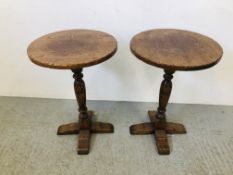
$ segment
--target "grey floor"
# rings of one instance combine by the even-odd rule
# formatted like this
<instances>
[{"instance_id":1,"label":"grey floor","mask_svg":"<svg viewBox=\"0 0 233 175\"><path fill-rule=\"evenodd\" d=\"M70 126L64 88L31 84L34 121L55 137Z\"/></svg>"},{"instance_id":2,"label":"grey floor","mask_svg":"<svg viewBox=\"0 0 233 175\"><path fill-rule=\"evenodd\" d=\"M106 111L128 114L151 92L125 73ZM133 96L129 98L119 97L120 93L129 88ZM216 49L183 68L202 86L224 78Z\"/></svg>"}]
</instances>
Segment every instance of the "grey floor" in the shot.
<instances>
[{"instance_id":1,"label":"grey floor","mask_svg":"<svg viewBox=\"0 0 233 175\"><path fill-rule=\"evenodd\" d=\"M173 174L180 175L188 174L199 175L233 175L233 107L227 106L187 105L179 105L172 104L168 106L168 120L185 124L188 133L185 135L175 135L168 137L172 150L170 156L159 156L155 149L155 142L152 135L138 136L131 136L129 133L129 126L134 123L149 121L146 112L149 109L154 109L156 104L150 103L116 102L88 101L89 108L96 111L96 119L100 121L110 122L114 124L115 128L115 134L102 134L93 135L91 141L91 151L89 155L81 156L76 154L77 135L67 136L57 136L56 132L58 125L65 123L73 122L77 120L77 110L76 101L72 100L57 100L47 99L0 97L0 174L3 175L101 175L169 175Z\"/></svg>"}]
</instances>

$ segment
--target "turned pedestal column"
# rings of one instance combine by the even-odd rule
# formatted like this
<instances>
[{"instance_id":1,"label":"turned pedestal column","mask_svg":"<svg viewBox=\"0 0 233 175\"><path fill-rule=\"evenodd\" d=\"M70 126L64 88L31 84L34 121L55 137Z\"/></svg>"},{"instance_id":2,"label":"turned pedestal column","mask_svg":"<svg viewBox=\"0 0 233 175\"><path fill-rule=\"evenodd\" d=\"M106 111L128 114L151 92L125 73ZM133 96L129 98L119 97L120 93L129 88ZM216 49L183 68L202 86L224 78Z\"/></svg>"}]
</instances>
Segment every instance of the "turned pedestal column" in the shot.
<instances>
[{"instance_id":1,"label":"turned pedestal column","mask_svg":"<svg viewBox=\"0 0 233 175\"><path fill-rule=\"evenodd\" d=\"M76 70L72 70L74 74L73 76L75 80L74 83L74 88L76 96L77 101L79 106L79 120L78 122L62 125L58 128L57 134L59 135L78 134L79 134L78 145L78 154L85 154L89 153L89 150L91 133L113 133L114 129L112 124L108 123L98 122L94 122L92 121L93 111L89 111L87 110L86 101L86 93L85 84L82 78L83 77L82 70L83 69L74 69Z\"/></svg>"},{"instance_id":2,"label":"turned pedestal column","mask_svg":"<svg viewBox=\"0 0 233 175\"><path fill-rule=\"evenodd\" d=\"M156 29L142 32L133 37L130 45L132 53L139 59L148 64L164 69L164 79L161 84L159 98L159 105L156 111L147 111L151 122L132 125L130 128L130 133L135 135L146 134L154 134L157 148L159 154L170 154L170 148L168 142L167 134L185 134L187 129L181 124L167 122L166 117L166 109L172 89L172 83L173 73L178 70L188 71L193 70L199 70L211 67L218 63L223 53L222 49L218 43L211 39L203 35L193 32L181 30L169 29Z\"/></svg>"},{"instance_id":3,"label":"turned pedestal column","mask_svg":"<svg viewBox=\"0 0 233 175\"><path fill-rule=\"evenodd\" d=\"M79 108L79 117L77 122L63 125L59 126L57 133L58 135L79 134L77 150L78 154L88 154L90 147L90 141L91 133L112 133L114 130L113 125L109 123L95 122L91 121L94 113L92 111L88 111L86 104L86 89L82 71L84 67L91 66L102 62L108 59L113 56L116 51L117 47L117 43L113 36L103 32L91 30L67 30L69 31L64 31L52 33L44 36L32 42L28 48L28 54L31 61L38 65L51 68L64 69L69 69L73 72L74 84L74 89Z\"/></svg>"}]
</instances>

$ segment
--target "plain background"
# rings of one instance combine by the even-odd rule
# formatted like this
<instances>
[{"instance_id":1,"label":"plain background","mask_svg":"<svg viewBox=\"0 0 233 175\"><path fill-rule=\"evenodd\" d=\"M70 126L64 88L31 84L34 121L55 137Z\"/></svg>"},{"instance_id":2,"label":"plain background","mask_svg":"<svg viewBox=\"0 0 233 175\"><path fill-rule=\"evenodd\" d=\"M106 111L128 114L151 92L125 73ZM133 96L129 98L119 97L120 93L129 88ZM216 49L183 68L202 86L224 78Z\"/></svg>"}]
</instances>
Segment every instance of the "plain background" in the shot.
<instances>
[{"instance_id":1,"label":"plain background","mask_svg":"<svg viewBox=\"0 0 233 175\"><path fill-rule=\"evenodd\" d=\"M130 39L137 33L148 29L157 28L177 28L190 30L201 33L213 38L221 44L224 49L224 55L220 63L214 67L203 71L187 72L177 72L173 81L173 92L171 96L171 102L184 103L216 104L233 105L233 83L232 79L233 69L233 25L232 21L233 17L233 0L181 0L177 1L171 0L71 0L41 0L37 1L25 0L16 1L10 0L0 0L0 95L9 96L43 97L48 98L75 98L73 90L73 81L71 71L46 69L32 64L27 57L26 50L30 42L40 36L48 33L60 30L79 28L95 29L107 32L115 36L118 41L118 51L116 55L104 63L84 70L84 78L86 82L88 99L98 100L143 101L149 102L154 101L158 101L159 90L163 72L162 70L145 64L137 59L130 53L129 46Z\"/></svg>"}]
</instances>

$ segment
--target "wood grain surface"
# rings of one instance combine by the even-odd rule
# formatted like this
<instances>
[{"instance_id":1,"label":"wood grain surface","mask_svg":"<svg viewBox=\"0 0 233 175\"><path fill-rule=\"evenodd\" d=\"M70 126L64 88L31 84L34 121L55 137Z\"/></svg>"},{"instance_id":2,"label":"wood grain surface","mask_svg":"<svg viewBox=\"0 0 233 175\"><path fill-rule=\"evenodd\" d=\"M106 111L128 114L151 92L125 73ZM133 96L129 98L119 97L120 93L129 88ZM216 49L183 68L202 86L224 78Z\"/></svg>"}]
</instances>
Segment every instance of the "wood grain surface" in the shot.
<instances>
[{"instance_id":1,"label":"wood grain surface","mask_svg":"<svg viewBox=\"0 0 233 175\"><path fill-rule=\"evenodd\" d=\"M57 133L58 135L79 134L78 144L77 149L77 153L80 154L88 154L90 149L90 143L91 133L113 133L114 129L113 125L109 123L97 122L93 122L92 119L94 115L93 111L88 111L86 103L86 90L85 83L83 79L83 76L82 69L75 69L71 71L75 74L73 74L73 78L75 79L74 83L74 87L76 98L79 108L79 118L78 122L66 124L59 126Z\"/></svg>"},{"instance_id":2,"label":"wood grain surface","mask_svg":"<svg viewBox=\"0 0 233 175\"><path fill-rule=\"evenodd\" d=\"M72 69L85 67L97 64L102 62L113 56L117 49L117 43L116 39L112 36L106 33L98 31L92 30L78 29L76 30L70 30L57 32L48 34L37 39L30 44L27 51L28 55L32 62L41 66L45 67L61 69Z\"/></svg>"},{"instance_id":3,"label":"wood grain surface","mask_svg":"<svg viewBox=\"0 0 233 175\"><path fill-rule=\"evenodd\" d=\"M179 70L197 70L206 68L210 67L214 65L219 61L223 54L223 51L221 47L217 42L212 39L208 37L194 32L182 30L170 29L156 29L142 32L133 37L131 41L130 47L132 52L136 57L145 62L151 65L159 67L166 69Z\"/></svg>"}]
</instances>

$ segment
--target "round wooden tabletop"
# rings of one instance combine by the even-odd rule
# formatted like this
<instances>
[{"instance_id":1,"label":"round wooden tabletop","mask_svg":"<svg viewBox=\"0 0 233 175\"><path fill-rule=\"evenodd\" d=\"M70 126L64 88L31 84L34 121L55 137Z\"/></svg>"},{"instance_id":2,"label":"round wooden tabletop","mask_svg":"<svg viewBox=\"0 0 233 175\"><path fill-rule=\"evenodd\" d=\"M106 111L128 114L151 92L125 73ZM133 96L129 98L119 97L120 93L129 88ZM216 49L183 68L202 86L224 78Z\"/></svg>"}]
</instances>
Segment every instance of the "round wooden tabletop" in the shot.
<instances>
[{"instance_id":1,"label":"round wooden tabletop","mask_svg":"<svg viewBox=\"0 0 233 175\"><path fill-rule=\"evenodd\" d=\"M97 64L102 62L113 56L117 49L117 43L116 39L112 36L106 33L98 31L90 30L79 29L75 30L70 30L57 32L45 35L34 41L30 44L27 51L28 55L32 62L41 66L45 67L61 69L72 69L81 68Z\"/></svg>"},{"instance_id":2,"label":"round wooden tabletop","mask_svg":"<svg viewBox=\"0 0 233 175\"><path fill-rule=\"evenodd\" d=\"M167 29L156 29L143 32L136 35L132 38L130 46L132 52L136 57L145 62L152 65L166 69L175 70L195 70L204 69L212 66L216 64L221 59L223 52L222 48L217 42L210 38L200 34L193 32L183 30Z\"/></svg>"}]
</instances>

